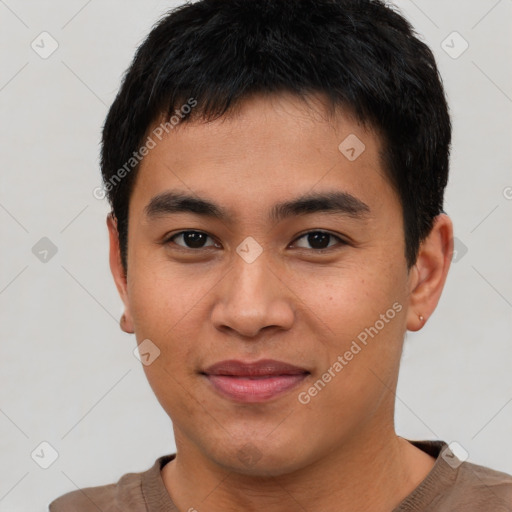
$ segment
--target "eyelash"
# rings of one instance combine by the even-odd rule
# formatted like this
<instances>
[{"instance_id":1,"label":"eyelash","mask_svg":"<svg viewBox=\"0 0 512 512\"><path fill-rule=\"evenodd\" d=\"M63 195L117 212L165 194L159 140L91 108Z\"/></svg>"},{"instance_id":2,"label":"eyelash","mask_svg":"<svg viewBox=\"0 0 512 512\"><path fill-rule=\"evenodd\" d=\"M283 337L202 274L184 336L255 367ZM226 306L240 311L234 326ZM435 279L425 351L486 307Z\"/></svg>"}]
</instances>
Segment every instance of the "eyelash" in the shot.
<instances>
[{"instance_id":1,"label":"eyelash","mask_svg":"<svg viewBox=\"0 0 512 512\"><path fill-rule=\"evenodd\" d=\"M326 235L337 240L338 244L321 249L313 249L299 248L313 251L320 254L324 253L340 246L349 245L346 241L339 237L327 231L319 230L312 230L298 236L292 243L294 243L303 238L309 235L318 233ZM172 243L178 246L182 250L196 252L213 247L213 245L194 249L189 247L183 246L175 243L173 239L188 233L193 233L205 235L213 240L213 237L204 232L196 230L185 230L174 234L163 241L164 246Z\"/></svg>"}]
</instances>

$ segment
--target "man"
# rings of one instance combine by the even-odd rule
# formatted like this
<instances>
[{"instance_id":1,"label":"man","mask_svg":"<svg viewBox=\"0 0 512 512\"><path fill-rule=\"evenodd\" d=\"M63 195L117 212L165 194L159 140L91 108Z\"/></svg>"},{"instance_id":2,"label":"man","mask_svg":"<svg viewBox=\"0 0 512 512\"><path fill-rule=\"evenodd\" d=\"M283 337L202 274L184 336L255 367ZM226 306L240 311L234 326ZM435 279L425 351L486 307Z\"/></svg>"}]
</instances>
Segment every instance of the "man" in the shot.
<instances>
[{"instance_id":1,"label":"man","mask_svg":"<svg viewBox=\"0 0 512 512\"><path fill-rule=\"evenodd\" d=\"M158 23L138 51L103 127L102 174L113 212L108 218L111 270L125 307L120 327L135 334L148 381L173 424L177 453L161 456L147 472L126 474L115 484L70 492L51 503L50 512L91 511L362 511L383 512L512 510L512 476L459 460L444 441L407 441L394 433L394 401L404 334L421 329L436 308L445 282L453 250L451 221L443 211L443 194L447 182L451 128L445 96L432 54L398 13L378 0L203 0L177 8Z\"/></svg>"}]
</instances>

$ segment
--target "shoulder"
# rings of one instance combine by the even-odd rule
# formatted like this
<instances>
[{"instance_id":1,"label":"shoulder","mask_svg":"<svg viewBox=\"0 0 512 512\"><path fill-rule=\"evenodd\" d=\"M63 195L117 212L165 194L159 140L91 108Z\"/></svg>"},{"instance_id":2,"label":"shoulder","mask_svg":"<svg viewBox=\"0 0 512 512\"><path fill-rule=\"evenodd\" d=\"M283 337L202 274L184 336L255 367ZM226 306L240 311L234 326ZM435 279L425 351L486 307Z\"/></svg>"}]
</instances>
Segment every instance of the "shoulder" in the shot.
<instances>
[{"instance_id":1,"label":"shoulder","mask_svg":"<svg viewBox=\"0 0 512 512\"><path fill-rule=\"evenodd\" d=\"M127 473L120 478L117 483L94 487L89 487L69 492L61 496L49 504L49 512L96 512L101 509L104 512L115 512L125 510L141 512L146 510L141 489L141 473ZM128 503L133 504L129 509L125 508Z\"/></svg>"},{"instance_id":2,"label":"shoulder","mask_svg":"<svg viewBox=\"0 0 512 512\"><path fill-rule=\"evenodd\" d=\"M487 510L491 509L496 512L512 512L512 475L468 462L464 462L460 467L453 488L458 490L457 494L461 495L476 510Z\"/></svg>"},{"instance_id":3,"label":"shoulder","mask_svg":"<svg viewBox=\"0 0 512 512\"><path fill-rule=\"evenodd\" d=\"M439 440L434 441L409 441L414 445L435 458L435 463L430 472L419 486L396 508L393 512L409 512L421 510L427 512L479 512L483 511L504 512L512 512L512 475L460 459L446 442Z\"/></svg>"},{"instance_id":4,"label":"shoulder","mask_svg":"<svg viewBox=\"0 0 512 512\"><path fill-rule=\"evenodd\" d=\"M69 492L52 501L49 506L49 512L96 512L100 510L104 512L147 512L146 501L142 487L142 482L159 475L161 466L169 460L169 456L162 456L156 460L151 468L138 473L132 472L124 474L116 483L100 486L83 488Z\"/></svg>"}]
</instances>

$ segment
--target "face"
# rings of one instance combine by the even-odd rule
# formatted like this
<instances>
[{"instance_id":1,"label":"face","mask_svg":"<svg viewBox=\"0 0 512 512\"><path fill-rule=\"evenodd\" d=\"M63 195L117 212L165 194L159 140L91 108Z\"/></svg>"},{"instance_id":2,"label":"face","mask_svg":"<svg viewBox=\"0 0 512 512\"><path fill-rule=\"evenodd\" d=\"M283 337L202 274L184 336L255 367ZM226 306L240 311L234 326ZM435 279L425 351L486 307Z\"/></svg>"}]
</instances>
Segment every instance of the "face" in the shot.
<instances>
[{"instance_id":1,"label":"face","mask_svg":"<svg viewBox=\"0 0 512 512\"><path fill-rule=\"evenodd\" d=\"M411 277L405 259L402 213L399 200L381 168L379 137L342 113L329 121L318 98L313 110L292 96L281 95L270 98L255 97L245 102L239 113L208 123L195 122L174 128L142 161L130 202L127 281L122 283L117 266L115 272L129 322L135 331L138 344L145 342L147 365L143 366L153 391L172 420L179 452L196 453L210 462L241 473L275 475L294 471L357 441L393 428L393 394L410 303ZM118 248L113 236L112 248L116 260Z\"/></svg>"}]
</instances>

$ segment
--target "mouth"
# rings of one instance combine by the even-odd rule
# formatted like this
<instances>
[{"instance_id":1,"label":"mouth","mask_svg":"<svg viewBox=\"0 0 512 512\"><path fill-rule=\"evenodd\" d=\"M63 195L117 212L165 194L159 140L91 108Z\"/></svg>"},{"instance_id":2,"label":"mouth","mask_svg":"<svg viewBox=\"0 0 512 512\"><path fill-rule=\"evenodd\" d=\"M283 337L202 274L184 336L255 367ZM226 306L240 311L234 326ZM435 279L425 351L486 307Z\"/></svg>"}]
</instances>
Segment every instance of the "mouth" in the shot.
<instances>
[{"instance_id":1,"label":"mouth","mask_svg":"<svg viewBox=\"0 0 512 512\"><path fill-rule=\"evenodd\" d=\"M297 386L310 374L309 370L279 361L268 359L250 363L234 360L222 361L211 366L202 372L217 393L224 397L238 402L253 403L263 402L284 394Z\"/></svg>"}]
</instances>

